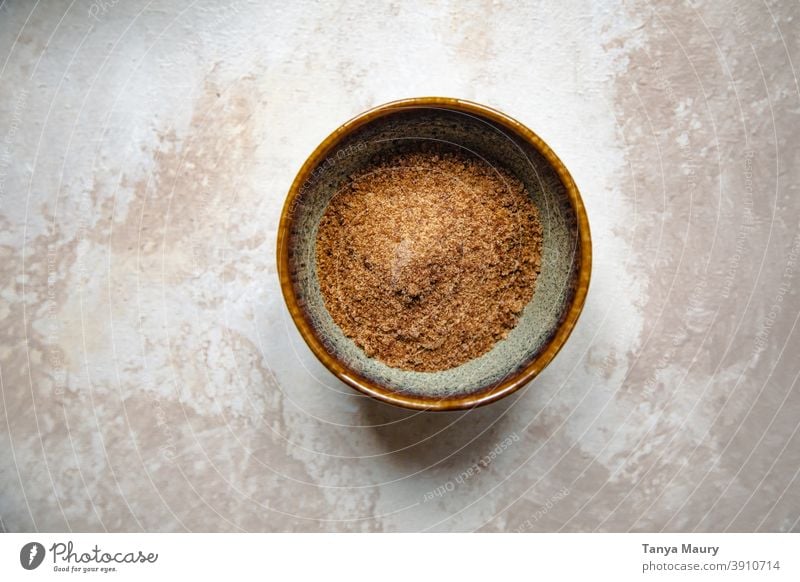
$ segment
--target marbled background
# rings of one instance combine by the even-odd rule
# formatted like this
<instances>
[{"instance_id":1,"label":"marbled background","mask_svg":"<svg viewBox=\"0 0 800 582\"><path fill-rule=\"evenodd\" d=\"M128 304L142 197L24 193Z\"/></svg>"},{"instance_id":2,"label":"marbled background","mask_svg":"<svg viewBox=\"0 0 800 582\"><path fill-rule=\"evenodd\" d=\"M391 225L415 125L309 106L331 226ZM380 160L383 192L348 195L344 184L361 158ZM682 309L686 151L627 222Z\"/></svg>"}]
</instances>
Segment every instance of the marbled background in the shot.
<instances>
[{"instance_id":1,"label":"marbled background","mask_svg":"<svg viewBox=\"0 0 800 582\"><path fill-rule=\"evenodd\" d=\"M796 329L800 299L800 85L800 5L795 2L526 2L315 2L81 0L41 2L4 0L0 6L0 527L7 531L316 531L475 530L496 531L800 531L800 333ZM465 413L421 414L377 404L338 383L300 341L279 294L274 257L277 222L286 191L305 157L338 124L365 109L398 97L452 95L492 105L528 124L549 143L570 169L587 203L596 251L592 285L579 327L557 359L530 386L498 404Z\"/></svg>"}]
</instances>

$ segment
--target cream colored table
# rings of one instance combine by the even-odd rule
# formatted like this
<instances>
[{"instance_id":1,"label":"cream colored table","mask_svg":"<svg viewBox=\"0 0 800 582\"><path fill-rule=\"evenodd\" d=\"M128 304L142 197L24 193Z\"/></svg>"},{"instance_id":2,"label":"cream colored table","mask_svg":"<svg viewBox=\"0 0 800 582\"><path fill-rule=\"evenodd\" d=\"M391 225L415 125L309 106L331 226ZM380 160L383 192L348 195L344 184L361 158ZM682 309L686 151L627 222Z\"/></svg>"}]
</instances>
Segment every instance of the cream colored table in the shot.
<instances>
[{"instance_id":1,"label":"cream colored table","mask_svg":"<svg viewBox=\"0 0 800 582\"><path fill-rule=\"evenodd\" d=\"M0 5L0 328L0 516L4 530L219 531L294 530L671 530L798 530L800 516L800 414L798 317L800 273L798 135L800 43L798 4L698 2L543 3L462 2L372 3L152 2L5 2ZM452 95L492 105L528 124L560 154L584 194L593 230L595 258L592 285L582 320L563 352L535 382L505 401L470 413L416 414L371 402L333 379L303 345L284 308L274 272L275 230L285 192L304 158L339 123L369 107L403 96Z\"/></svg>"}]
</instances>

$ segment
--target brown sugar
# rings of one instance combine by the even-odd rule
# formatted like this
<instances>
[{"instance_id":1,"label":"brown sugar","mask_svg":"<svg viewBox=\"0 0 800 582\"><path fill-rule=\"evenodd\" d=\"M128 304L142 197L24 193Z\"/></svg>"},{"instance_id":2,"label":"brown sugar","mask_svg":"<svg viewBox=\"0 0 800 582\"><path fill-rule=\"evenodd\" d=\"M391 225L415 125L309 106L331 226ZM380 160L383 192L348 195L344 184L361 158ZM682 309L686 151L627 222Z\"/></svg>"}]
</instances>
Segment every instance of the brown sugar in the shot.
<instances>
[{"instance_id":1,"label":"brown sugar","mask_svg":"<svg viewBox=\"0 0 800 582\"><path fill-rule=\"evenodd\" d=\"M513 329L524 306L530 301L540 268L542 232L536 208L521 182L511 175L475 157L456 152L415 151L380 160L355 176L333 197L319 225L316 250L317 271L325 306L336 323L366 354L392 367L418 371L437 371L452 368L484 354Z\"/></svg>"}]
</instances>

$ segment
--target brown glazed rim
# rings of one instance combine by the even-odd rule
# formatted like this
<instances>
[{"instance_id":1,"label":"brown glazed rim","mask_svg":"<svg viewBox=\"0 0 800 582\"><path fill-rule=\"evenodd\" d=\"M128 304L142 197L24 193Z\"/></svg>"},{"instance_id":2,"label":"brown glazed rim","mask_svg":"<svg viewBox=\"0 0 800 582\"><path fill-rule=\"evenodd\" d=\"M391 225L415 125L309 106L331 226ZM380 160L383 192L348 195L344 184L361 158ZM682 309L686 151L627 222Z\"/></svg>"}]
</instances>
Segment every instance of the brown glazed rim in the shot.
<instances>
[{"instance_id":1,"label":"brown glazed rim","mask_svg":"<svg viewBox=\"0 0 800 582\"><path fill-rule=\"evenodd\" d=\"M362 393L387 403L412 409L441 411L467 409L491 403L516 391L537 376L551 361L563 346L575 326L583 307L589 286L591 270L591 240L588 219L579 191L564 164L541 138L522 124L508 116L489 107L461 99L441 97L419 97L390 102L371 109L346 122L327 137L308 158L293 181L282 210L278 231L277 252L277 266L281 290L292 318L302 337L317 358L339 379ZM363 377L328 352L312 327L297 299L289 271L289 235L291 231L292 209L312 171L322 162L341 140L367 123L396 111L415 108L440 108L469 114L487 119L512 132L534 147L554 168L564 186L577 218L580 264L571 303L559 326L535 359L503 381L467 395L438 399L427 399L397 392Z\"/></svg>"}]
</instances>

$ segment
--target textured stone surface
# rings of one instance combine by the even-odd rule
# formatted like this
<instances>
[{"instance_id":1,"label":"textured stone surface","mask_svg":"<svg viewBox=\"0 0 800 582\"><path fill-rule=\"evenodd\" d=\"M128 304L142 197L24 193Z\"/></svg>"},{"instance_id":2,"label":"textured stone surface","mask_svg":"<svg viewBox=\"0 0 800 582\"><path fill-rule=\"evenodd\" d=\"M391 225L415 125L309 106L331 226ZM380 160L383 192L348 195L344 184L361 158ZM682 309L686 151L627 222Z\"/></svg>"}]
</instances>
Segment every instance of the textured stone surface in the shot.
<instances>
[{"instance_id":1,"label":"textured stone surface","mask_svg":"<svg viewBox=\"0 0 800 582\"><path fill-rule=\"evenodd\" d=\"M365 2L266 6L241 2L5 2L0 7L0 491L2 530L140 531L340 530L787 531L800 529L800 417L798 308L800 276L799 117L800 9L796 3L577 3L429 2L378 6ZM473 412L435 415L409 412L370 402L336 381L316 362L295 331L279 294L274 261L275 230L286 189L306 155L340 122L371 106L396 98L434 94L463 97L494 106L526 123L549 143L570 169L585 198L593 230L595 257L592 286L582 318L567 346L536 381L507 400Z\"/></svg>"}]
</instances>

